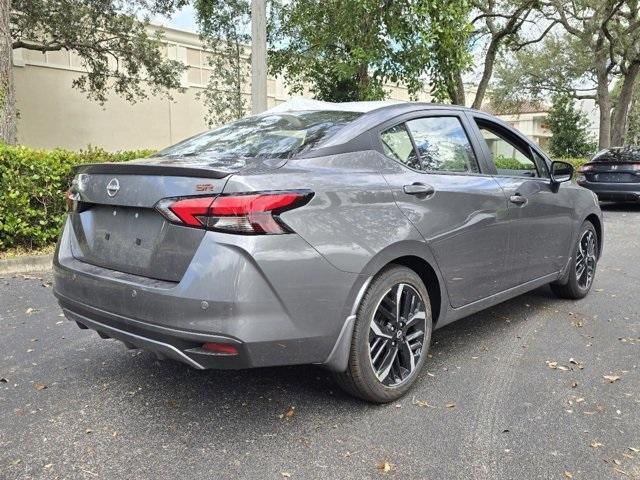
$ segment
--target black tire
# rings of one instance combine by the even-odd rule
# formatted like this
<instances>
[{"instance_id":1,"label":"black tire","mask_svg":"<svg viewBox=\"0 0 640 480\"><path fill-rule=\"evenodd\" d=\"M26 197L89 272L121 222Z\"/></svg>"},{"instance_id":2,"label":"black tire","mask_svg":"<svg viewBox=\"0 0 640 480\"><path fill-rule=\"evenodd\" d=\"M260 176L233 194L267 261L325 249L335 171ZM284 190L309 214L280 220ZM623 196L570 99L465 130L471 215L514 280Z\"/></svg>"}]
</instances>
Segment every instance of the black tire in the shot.
<instances>
[{"instance_id":1,"label":"black tire","mask_svg":"<svg viewBox=\"0 0 640 480\"><path fill-rule=\"evenodd\" d=\"M432 326L431 309L428 291L418 275L409 268L398 265L390 265L381 271L373 280L363 297L357 310L348 363L346 372L333 374L336 381L347 393L367 401L377 403L386 403L396 400L407 392L415 382L426 359L431 338ZM410 315L401 316L399 321L388 320L387 309L390 299L397 296L400 289L401 306L397 311L414 312ZM388 358L394 357L390 367L378 369L378 373L387 371L387 377L379 380L374 365L376 363L374 351L382 356L382 364ZM418 334L423 327L424 333L421 338ZM402 364L412 363L406 370ZM407 322L402 321L405 317L410 318ZM424 307L424 321L421 307ZM375 329L371 325L375 321ZM378 348L384 352L377 352Z\"/></svg>"},{"instance_id":2,"label":"black tire","mask_svg":"<svg viewBox=\"0 0 640 480\"><path fill-rule=\"evenodd\" d=\"M596 272L599 248L597 232L593 224L589 221L585 221L582 226L577 240L574 246L571 260L565 277L560 281L554 282L550 285L553 292L556 296L566 299L580 299L585 297L589 292L593 284ZM592 259L587 262L592 264L592 271L590 277L586 276L587 272L581 275L579 273L578 263L582 261L581 246L584 242L586 238L594 238L593 252L589 252L588 257Z\"/></svg>"}]
</instances>

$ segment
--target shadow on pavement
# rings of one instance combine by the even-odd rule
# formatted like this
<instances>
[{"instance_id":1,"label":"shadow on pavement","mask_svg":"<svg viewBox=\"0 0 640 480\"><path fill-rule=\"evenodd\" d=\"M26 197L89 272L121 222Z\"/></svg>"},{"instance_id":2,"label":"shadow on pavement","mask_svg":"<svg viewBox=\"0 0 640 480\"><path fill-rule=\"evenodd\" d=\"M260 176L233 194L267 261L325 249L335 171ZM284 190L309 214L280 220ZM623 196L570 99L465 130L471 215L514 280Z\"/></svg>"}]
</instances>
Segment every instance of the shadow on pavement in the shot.
<instances>
[{"instance_id":1,"label":"shadow on pavement","mask_svg":"<svg viewBox=\"0 0 640 480\"><path fill-rule=\"evenodd\" d=\"M303 366L258 369L235 371L198 371L179 363L168 361L159 362L149 353L120 354L113 348L95 350L92 360L80 366L69 366L67 375L77 375L76 385L86 382L108 384L115 399L119 397L127 404L122 410L124 418L149 414L149 409L153 410L154 423L169 428L189 422L205 422L204 428L216 436L231 428L250 429L258 435L268 435L278 423L287 421L282 415L292 406L305 413L304 418L309 425L357 421L360 416L364 422L370 410L390 407L366 404L343 393L331 378L329 373L317 367ZM437 330L433 335L431 355L413 391L417 392L425 388L440 390L464 388L453 385L438 385L439 382L460 382L455 377L441 376L434 378L427 376L425 370L447 366L451 350L469 352L469 357L484 344L496 342L496 336L528 320L543 308L551 308L550 300L555 298L546 286ZM111 400L99 398L99 402ZM327 415L328 407L333 415Z\"/></svg>"}]
</instances>

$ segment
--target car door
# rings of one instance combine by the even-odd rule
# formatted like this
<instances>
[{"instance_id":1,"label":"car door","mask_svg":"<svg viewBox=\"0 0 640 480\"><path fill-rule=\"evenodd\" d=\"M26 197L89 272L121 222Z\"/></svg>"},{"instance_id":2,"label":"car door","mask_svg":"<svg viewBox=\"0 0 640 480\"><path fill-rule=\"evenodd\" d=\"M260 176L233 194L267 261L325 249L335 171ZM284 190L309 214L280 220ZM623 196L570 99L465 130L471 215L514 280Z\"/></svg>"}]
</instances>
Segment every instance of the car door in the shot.
<instances>
[{"instance_id":1,"label":"car door","mask_svg":"<svg viewBox=\"0 0 640 480\"><path fill-rule=\"evenodd\" d=\"M549 175L549 164L539 151L526 138L507 126L481 114L469 114L478 128L476 132L485 140L481 143L497 181L504 191L509 203L507 214L511 227L506 279L511 287L552 274L561 270L568 260L569 244L571 240L573 206L569 195L565 195L562 185L552 184Z\"/></svg>"},{"instance_id":2,"label":"car door","mask_svg":"<svg viewBox=\"0 0 640 480\"><path fill-rule=\"evenodd\" d=\"M476 154L477 147L467 133L467 119L457 110L444 110L416 113L384 124L377 132L381 152L386 156L382 172L393 191L398 206L420 232L433 251L444 279L452 307L460 307L497 293L503 289L503 278L508 242L508 224L503 217L508 208L503 191L493 177L482 172L483 167Z\"/></svg>"}]
</instances>

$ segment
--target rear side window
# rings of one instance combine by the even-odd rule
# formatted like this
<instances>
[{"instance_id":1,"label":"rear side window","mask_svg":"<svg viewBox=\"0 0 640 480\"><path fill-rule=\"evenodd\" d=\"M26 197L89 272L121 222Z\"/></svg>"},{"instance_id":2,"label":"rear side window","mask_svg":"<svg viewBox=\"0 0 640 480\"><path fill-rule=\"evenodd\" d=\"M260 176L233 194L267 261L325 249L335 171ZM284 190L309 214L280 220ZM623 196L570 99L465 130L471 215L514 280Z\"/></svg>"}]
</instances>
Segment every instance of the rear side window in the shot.
<instances>
[{"instance_id":1,"label":"rear side window","mask_svg":"<svg viewBox=\"0 0 640 480\"><path fill-rule=\"evenodd\" d=\"M479 172L478 165L466 133L457 117L426 117L408 121L404 124L397 125L381 133L381 141L383 149L386 155L399 161L412 169L429 172Z\"/></svg>"},{"instance_id":2,"label":"rear side window","mask_svg":"<svg viewBox=\"0 0 640 480\"><path fill-rule=\"evenodd\" d=\"M288 158L312 148L331 136L344 126L359 117L361 113L337 111L309 111L307 112L293 112L261 115L240 120L191 138L159 152L156 156L163 157L169 156L196 157L200 160L214 160L219 161L228 158L230 162L235 162L239 157L250 158Z\"/></svg>"},{"instance_id":3,"label":"rear side window","mask_svg":"<svg viewBox=\"0 0 640 480\"><path fill-rule=\"evenodd\" d=\"M423 170L430 171L459 172L478 172L478 166L471 145L459 119L455 117L426 117L407 122L407 127L413 138L421 160Z\"/></svg>"},{"instance_id":4,"label":"rear side window","mask_svg":"<svg viewBox=\"0 0 640 480\"><path fill-rule=\"evenodd\" d=\"M381 141L384 153L388 156L395 159L410 168L418 170L421 168L419 159L414 149L412 141L404 124L399 124L381 133Z\"/></svg>"}]
</instances>

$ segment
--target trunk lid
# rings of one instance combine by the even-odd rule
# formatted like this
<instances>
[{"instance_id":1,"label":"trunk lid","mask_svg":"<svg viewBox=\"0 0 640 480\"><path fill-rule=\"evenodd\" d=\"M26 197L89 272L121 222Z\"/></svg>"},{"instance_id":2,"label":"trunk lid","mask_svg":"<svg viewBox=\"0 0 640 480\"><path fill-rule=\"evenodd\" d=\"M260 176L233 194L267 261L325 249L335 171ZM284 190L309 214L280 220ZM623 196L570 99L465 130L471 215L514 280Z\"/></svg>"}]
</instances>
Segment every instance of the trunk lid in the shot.
<instances>
[{"instance_id":1,"label":"trunk lid","mask_svg":"<svg viewBox=\"0 0 640 480\"><path fill-rule=\"evenodd\" d=\"M79 167L72 188L78 200L78 208L69 214L73 232L71 246L74 257L82 262L117 271L167 281L180 282L205 234L205 230L176 225L169 222L154 208L159 200L172 197L207 196L214 197L221 193L231 174L251 166L256 169L255 162L239 161L232 164L226 162L223 168L209 164L203 164L195 159L182 160L159 158L153 158L142 161L110 164L92 164ZM271 169L274 165L261 165L262 169Z\"/></svg>"}]
</instances>

